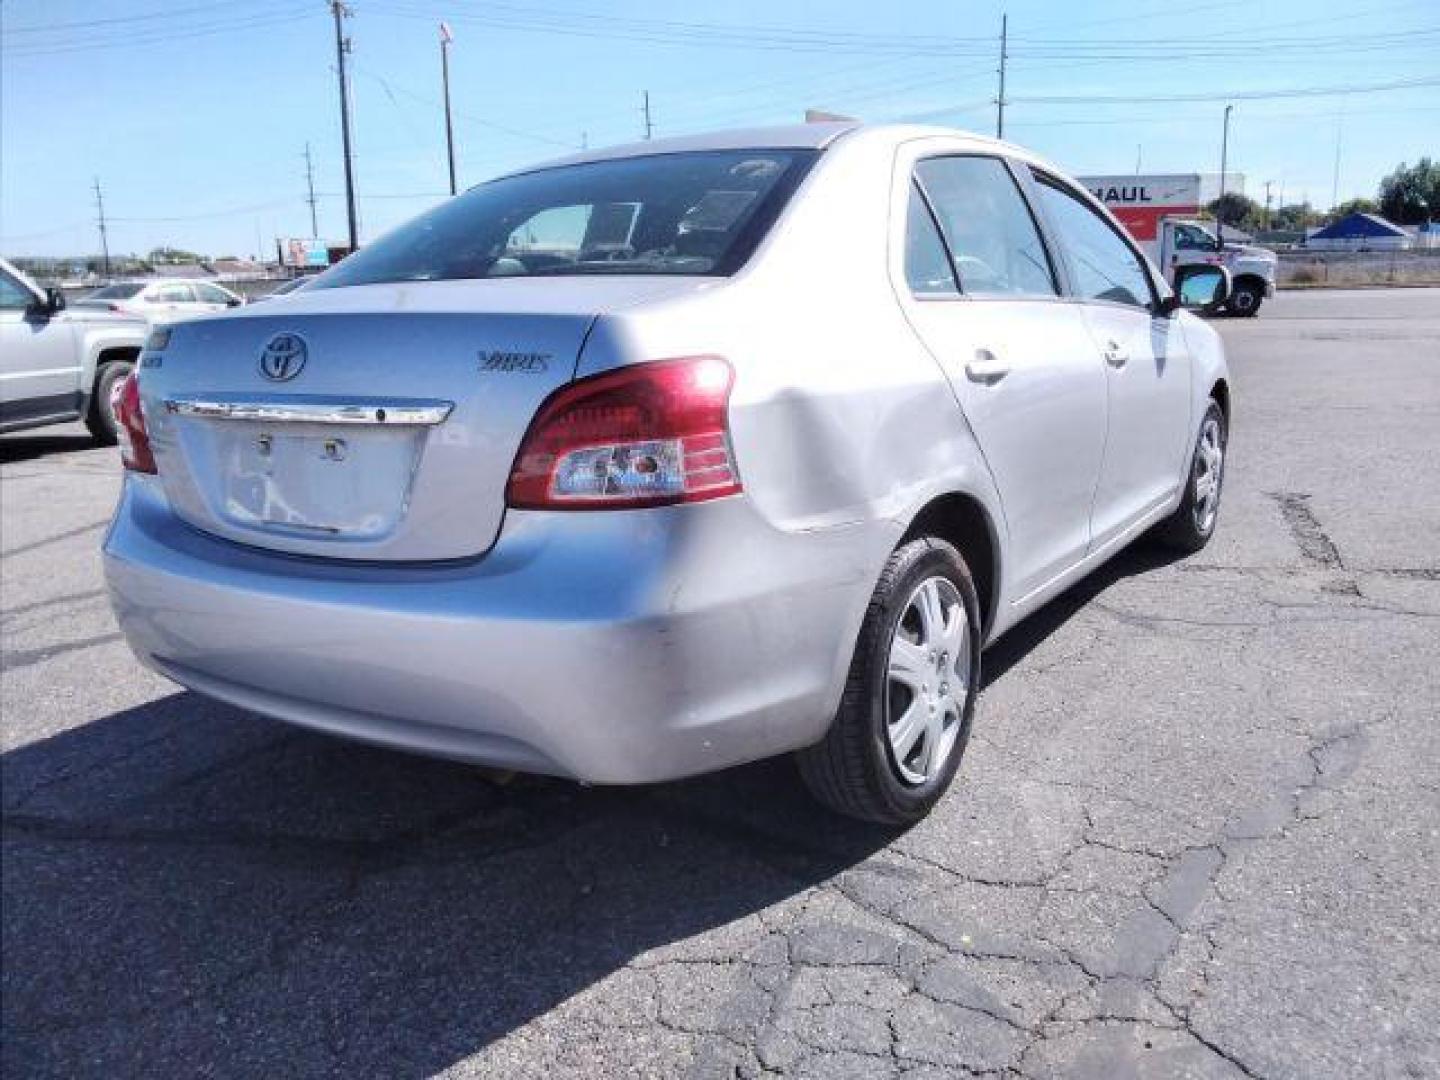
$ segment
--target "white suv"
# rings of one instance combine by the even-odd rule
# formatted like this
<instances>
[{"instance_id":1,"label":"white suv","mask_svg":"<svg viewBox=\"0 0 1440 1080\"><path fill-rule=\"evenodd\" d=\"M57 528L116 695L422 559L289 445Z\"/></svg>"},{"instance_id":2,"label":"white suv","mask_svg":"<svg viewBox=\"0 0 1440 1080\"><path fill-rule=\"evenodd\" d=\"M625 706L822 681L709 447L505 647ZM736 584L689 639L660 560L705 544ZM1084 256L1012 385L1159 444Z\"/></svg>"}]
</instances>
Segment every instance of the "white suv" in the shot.
<instances>
[{"instance_id":1,"label":"white suv","mask_svg":"<svg viewBox=\"0 0 1440 1080\"><path fill-rule=\"evenodd\" d=\"M109 407L111 390L132 371L148 329L144 319L93 309L68 308L59 289L43 290L12 265L0 258L0 433L83 418L92 434L104 444L116 441L115 421Z\"/></svg>"}]
</instances>

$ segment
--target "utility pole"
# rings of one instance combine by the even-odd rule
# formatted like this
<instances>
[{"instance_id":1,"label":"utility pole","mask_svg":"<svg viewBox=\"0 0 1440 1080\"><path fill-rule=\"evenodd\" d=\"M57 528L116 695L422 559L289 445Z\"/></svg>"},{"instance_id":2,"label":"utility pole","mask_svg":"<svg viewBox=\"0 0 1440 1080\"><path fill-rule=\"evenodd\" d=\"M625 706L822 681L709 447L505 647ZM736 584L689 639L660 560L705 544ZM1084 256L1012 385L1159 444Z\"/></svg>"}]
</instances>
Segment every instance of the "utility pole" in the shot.
<instances>
[{"instance_id":1,"label":"utility pole","mask_svg":"<svg viewBox=\"0 0 1440 1080\"><path fill-rule=\"evenodd\" d=\"M1143 144L1137 144L1137 151L1135 169L1135 175L1139 175L1141 170L1143 149Z\"/></svg>"},{"instance_id":2,"label":"utility pole","mask_svg":"<svg viewBox=\"0 0 1440 1080\"><path fill-rule=\"evenodd\" d=\"M650 100L648 90L642 91L643 97L643 102L642 109L644 121L644 137L647 142L651 139L653 127L650 106Z\"/></svg>"},{"instance_id":3,"label":"utility pole","mask_svg":"<svg viewBox=\"0 0 1440 1080\"><path fill-rule=\"evenodd\" d=\"M313 165L311 155L310 145L307 141L305 148L306 174L308 192L307 201L309 206L312 228L312 239L318 239L317 201L314 190L313 173Z\"/></svg>"},{"instance_id":4,"label":"utility pole","mask_svg":"<svg viewBox=\"0 0 1440 1080\"><path fill-rule=\"evenodd\" d=\"M358 229L354 185L349 104L349 88L346 58L351 49L351 41L344 35L342 20L352 14L341 0L329 0L334 18L344 165L349 246L352 251L358 248Z\"/></svg>"},{"instance_id":5,"label":"utility pole","mask_svg":"<svg viewBox=\"0 0 1440 1080\"><path fill-rule=\"evenodd\" d=\"M1224 111L1221 155L1219 201L1223 200L1226 193L1226 174L1228 159L1228 134L1231 114L1234 108L1233 104L1227 104ZM1224 243L1223 234L1223 221L1221 217L1221 213L1217 210L1216 216L1217 236L1222 247Z\"/></svg>"},{"instance_id":6,"label":"utility pole","mask_svg":"<svg viewBox=\"0 0 1440 1080\"><path fill-rule=\"evenodd\" d=\"M1265 192L1265 200L1264 227L1267 232L1270 230L1271 220L1271 190L1273 182L1268 180L1264 182Z\"/></svg>"},{"instance_id":7,"label":"utility pole","mask_svg":"<svg viewBox=\"0 0 1440 1080\"><path fill-rule=\"evenodd\" d=\"M1006 102L1005 92L1006 88L1006 71L1008 56L1008 14L1002 14L1002 29L1000 39L1000 51L998 73L998 95L996 99L997 110L996 133L997 138L1004 138L1004 113Z\"/></svg>"},{"instance_id":8,"label":"utility pole","mask_svg":"<svg viewBox=\"0 0 1440 1080\"><path fill-rule=\"evenodd\" d=\"M451 106L449 68L449 49L454 37L447 23L442 21L439 25L440 33L446 140L449 176L449 189L452 196L457 193L456 169Z\"/></svg>"},{"instance_id":9,"label":"utility pole","mask_svg":"<svg viewBox=\"0 0 1440 1080\"><path fill-rule=\"evenodd\" d=\"M102 193L98 176L94 180L94 187L98 216L98 224L101 243L104 275L107 280L111 275L111 265L108 245L107 226Z\"/></svg>"}]
</instances>

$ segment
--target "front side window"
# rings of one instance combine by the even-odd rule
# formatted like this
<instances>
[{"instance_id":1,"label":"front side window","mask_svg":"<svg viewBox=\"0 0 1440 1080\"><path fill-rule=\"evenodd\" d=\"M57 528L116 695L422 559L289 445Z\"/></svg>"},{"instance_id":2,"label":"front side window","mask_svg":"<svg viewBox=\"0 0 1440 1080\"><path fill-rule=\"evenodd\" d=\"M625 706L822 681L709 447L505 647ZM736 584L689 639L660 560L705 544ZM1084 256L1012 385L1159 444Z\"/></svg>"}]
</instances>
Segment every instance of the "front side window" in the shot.
<instances>
[{"instance_id":1,"label":"front side window","mask_svg":"<svg viewBox=\"0 0 1440 1080\"><path fill-rule=\"evenodd\" d=\"M1191 250L1216 250L1218 246L1216 238L1203 229L1192 225L1183 224L1176 226L1176 249Z\"/></svg>"},{"instance_id":2,"label":"front side window","mask_svg":"<svg viewBox=\"0 0 1440 1080\"><path fill-rule=\"evenodd\" d=\"M1059 292L1037 227L1008 167L996 157L957 156L925 160L917 164L916 174L935 211L953 260L961 291L970 296L1056 296Z\"/></svg>"},{"instance_id":3,"label":"front side window","mask_svg":"<svg viewBox=\"0 0 1440 1080\"><path fill-rule=\"evenodd\" d=\"M202 283L194 286L200 300L205 303L218 304L228 304L231 298L229 294L217 287L209 284Z\"/></svg>"},{"instance_id":4,"label":"front side window","mask_svg":"<svg viewBox=\"0 0 1440 1080\"><path fill-rule=\"evenodd\" d=\"M1103 301L1148 308L1152 299L1150 278L1140 259L1108 223L1091 207L1057 184L1038 176L1041 206L1048 221L1058 235L1069 263L1074 291L1082 299Z\"/></svg>"},{"instance_id":5,"label":"front side window","mask_svg":"<svg viewBox=\"0 0 1440 1080\"><path fill-rule=\"evenodd\" d=\"M959 291L948 255L935 222L918 187L912 183L907 218L905 257L906 280L914 295L958 295Z\"/></svg>"},{"instance_id":6,"label":"front side window","mask_svg":"<svg viewBox=\"0 0 1440 1080\"><path fill-rule=\"evenodd\" d=\"M523 276L565 276L607 274L730 275L744 263L817 155L814 151L766 149L692 152L592 162L540 170L485 183L435 208L347 258L314 281L314 289L373 283Z\"/></svg>"},{"instance_id":7,"label":"front side window","mask_svg":"<svg viewBox=\"0 0 1440 1080\"><path fill-rule=\"evenodd\" d=\"M27 310L35 299L32 293L20 282L5 271L0 270L0 310Z\"/></svg>"}]
</instances>

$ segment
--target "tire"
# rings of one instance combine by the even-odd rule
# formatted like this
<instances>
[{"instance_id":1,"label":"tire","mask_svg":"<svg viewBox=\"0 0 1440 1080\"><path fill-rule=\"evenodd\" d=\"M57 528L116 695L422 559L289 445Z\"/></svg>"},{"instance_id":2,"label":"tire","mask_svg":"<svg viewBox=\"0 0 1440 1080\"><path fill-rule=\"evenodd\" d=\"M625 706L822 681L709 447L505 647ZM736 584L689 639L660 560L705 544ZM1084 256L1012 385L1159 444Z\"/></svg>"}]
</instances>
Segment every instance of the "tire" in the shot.
<instances>
[{"instance_id":1,"label":"tire","mask_svg":"<svg viewBox=\"0 0 1440 1080\"><path fill-rule=\"evenodd\" d=\"M923 818L951 785L968 742L980 676L980 628L978 599L969 569L959 551L939 538L923 537L901 546L888 560L872 596L855 648L841 705L824 740L796 754L801 777L817 799L840 814L887 825L908 825ZM928 599L939 605L925 618ZM911 747L902 755L895 743ZM927 646L938 643L945 647L933 651ZM917 732L912 742L903 736Z\"/></svg>"},{"instance_id":2,"label":"tire","mask_svg":"<svg viewBox=\"0 0 1440 1080\"><path fill-rule=\"evenodd\" d=\"M127 361L112 361L102 365L97 374L85 422L87 428L98 445L114 445L117 441L117 427L110 405L111 394L117 384L134 370L133 364Z\"/></svg>"},{"instance_id":3,"label":"tire","mask_svg":"<svg viewBox=\"0 0 1440 1080\"><path fill-rule=\"evenodd\" d=\"M1211 399L1198 431L1191 459L1184 497L1175 513L1157 526L1153 536L1166 546L1187 553L1197 552L1207 545L1215 530L1223 487L1228 437L1228 427L1224 413L1216 401ZM1213 498L1207 506L1205 501L1213 490ZM1213 485L1206 480L1213 476Z\"/></svg>"},{"instance_id":4,"label":"tire","mask_svg":"<svg viewBox=\"0 0 1440 1080\"><path fill-rule=\"evenodd\" d=\"M1263 287L1252 281L1242 281L1236 285L1226 305L1227 312L1236 317L1253 317L1258 314L1264 299Z\"/></svg>"}]
</instances>

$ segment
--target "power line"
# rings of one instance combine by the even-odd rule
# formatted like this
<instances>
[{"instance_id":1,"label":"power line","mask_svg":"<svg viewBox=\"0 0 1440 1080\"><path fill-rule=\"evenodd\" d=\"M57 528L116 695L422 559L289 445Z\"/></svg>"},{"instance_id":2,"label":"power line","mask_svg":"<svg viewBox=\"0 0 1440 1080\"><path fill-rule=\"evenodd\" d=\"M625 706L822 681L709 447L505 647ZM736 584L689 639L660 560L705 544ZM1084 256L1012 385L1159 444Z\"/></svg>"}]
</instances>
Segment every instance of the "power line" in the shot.
<instances>
[{"instance_id":1,"label":"power line","mask_svg":"<svg viewBox=\"0 0 1440 1080\"><path fill-rule=\"evenodd\" d=\"M452 114L463 121L496 130L515 137L571 150L573 143L550 138L501 124L457 109ZM381 85L389 93L396 92L411 99L435 108L443 109L443 102L416 92L352 61L350 66L358 73Z\"/></svg>"},{"instance_id":2,"label":"power line","mask_svg":"<svg viewBox=\"0 0 1440 1080\"><path fill-rule=\"evenodd\" d=\"M1012 101L1030 104L1068 105L1117 104L1147 102L1187 102L1237 100L1258 100L1390 91L1440 85L1440 77L1429 77L1379 83L1297 88L1278 90L1262 90L1185 94L1035 96L1013 98Z\"/></svg>"},{"instance_id":3,"label":"power line","mask_svg":"<svg viewBox=\"0 0 1440 1080\"><path fill-rule=\"evenodd\" d=\"M122 47L128 48L170 43L218 34L280 26L316 18L316 13L305 11L255 17L248 15L240 18L195 25L177 30L154 28L128 37L121 35L107 35L103 38L63 43L36 43L22 42L19 47L6 43L3 50L12 58L42 57L94 51Z\"/></svg>"},{"instance_id":4,"label":"power line","mask_svg":"<svg viewBox=\"0 0 1440 1080\"><path fill-rule=\"evenodd\" d=\"M151 12L143 14L82 21L74 21L6 27L6 34L61 33L65 34L92 27L161 20L172 22L183 19L186 15L199 13L214 14L215 8L213 4L203 4L197 6Z\"/></svg>"}]
</instances>

